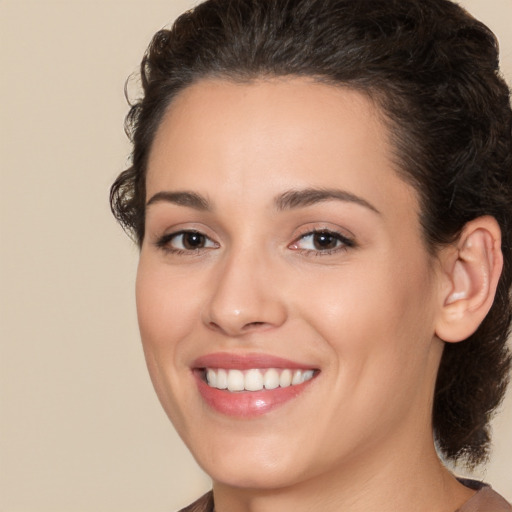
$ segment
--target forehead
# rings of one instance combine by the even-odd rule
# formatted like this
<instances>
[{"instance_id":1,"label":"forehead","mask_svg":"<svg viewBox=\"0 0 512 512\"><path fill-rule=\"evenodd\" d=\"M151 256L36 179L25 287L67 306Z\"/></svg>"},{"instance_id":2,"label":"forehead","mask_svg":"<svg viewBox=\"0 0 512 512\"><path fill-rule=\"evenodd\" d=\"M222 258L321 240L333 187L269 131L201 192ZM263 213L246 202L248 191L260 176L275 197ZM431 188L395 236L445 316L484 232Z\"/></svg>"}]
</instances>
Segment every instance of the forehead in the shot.
<instances>
[{"instance_id":1,"label":"forehead","mask_svg":"<svg viewBox=\"0 0 512 512\"><path fill-rule=\"evenodd\" d=\"M171 103L156 134L149 160L147 182L148 196L165 189L194 189L208 196L219 195L265 200L285 189L310 187L321 188L343 188L354 194L366 196L369 202L380 204L406 199L408 209L417 207L414 190L398 176L388 129L376 104L366 95L349 88L333 86L302 78L285 78L238 83L222 80L203 80L183 90Z\"/></svg>"}]
</instances>

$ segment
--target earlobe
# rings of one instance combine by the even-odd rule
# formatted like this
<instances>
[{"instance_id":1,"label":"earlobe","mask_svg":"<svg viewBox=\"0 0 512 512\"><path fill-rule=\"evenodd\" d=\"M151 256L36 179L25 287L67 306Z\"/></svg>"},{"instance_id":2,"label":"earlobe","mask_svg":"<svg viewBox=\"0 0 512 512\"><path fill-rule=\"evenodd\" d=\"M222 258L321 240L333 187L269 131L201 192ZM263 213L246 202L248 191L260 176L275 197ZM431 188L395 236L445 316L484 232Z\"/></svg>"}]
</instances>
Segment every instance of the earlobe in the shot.
<instances>
[{"instance_id":1,"label":"earlobe","mask_svg":"<svg viewBox=\"0 0 512 512\"><path fill-rule=\"evenodd\" d=\"M474 333L487 314L492 305L503 264L503 259L501 249L501 231L497 222L493 217L485 216L473 220L465 226L456 244L451 249L443 262L444 278L446 284L443 288L441 300L442 304L440 314L437 320L436 331L437 336L446 342L457 342L465 339Z\"/></svg>"}]
</instances>

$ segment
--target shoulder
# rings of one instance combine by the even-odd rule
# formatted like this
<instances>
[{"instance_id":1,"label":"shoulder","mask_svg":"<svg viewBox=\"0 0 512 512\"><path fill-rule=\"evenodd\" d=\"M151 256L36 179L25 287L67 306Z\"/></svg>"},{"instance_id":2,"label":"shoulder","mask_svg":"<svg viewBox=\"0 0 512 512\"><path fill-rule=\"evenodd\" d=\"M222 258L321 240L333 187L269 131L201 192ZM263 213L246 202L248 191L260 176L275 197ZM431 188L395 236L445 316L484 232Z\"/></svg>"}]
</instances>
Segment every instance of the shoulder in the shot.
<instances>
[{"instance_id":1,"label":"shoulder","mask_svg":"<svg viewBox=\"0 0 512 512\"><path fill-rule=\"evenodd\" d=\"M211 491L204 495L195 502L179 511L180 512L213 512L213 496Z\"/></svg>"},{"instance_id":2,"label":"shoulder","mask_svg":"<svg viewBox=\"0 0 512 512\"><path fill-rule=\"evenodd\" d=\"M471 488L477 490L476 494L459 509L455 512L512 512L512 506L501 496L489 486L473 481L466 481L461 482Z\"/></svg>"}]
</instances>

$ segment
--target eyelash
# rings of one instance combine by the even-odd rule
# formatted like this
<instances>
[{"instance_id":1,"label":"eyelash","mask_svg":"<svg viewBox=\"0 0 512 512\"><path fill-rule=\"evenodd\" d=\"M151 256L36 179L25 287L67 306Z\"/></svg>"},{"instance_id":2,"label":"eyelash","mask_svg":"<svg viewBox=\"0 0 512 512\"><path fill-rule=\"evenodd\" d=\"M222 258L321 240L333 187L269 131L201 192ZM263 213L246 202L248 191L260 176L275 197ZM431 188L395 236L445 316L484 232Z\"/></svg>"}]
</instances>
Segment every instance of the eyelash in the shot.
<instances>
[{"instance_id":1,"label":"eyelash","mask_svg":"<svg viewBox=\"0 0 512 512\"><path fill-rule=\"evenodd\" d=\"M313 229L299 236L291 245L295 251L299 252L307 256L326 256L349 250L348 249L356 247L356 245L354 240L345 236L338 232L327 229ZM332 237L336 242L337 246L333 248L324 250L318 249L303 249L297 246L300 241L310 237L314 237L318 235L322 235Z\"/></svg>"},{"instance_id":2,"label":"eyelash","mask_svg":"<svg viewBox=\"0 0 512 512\"><path fill-rule=\"evenodd\" d=\"M335 254L356 247L354 240L347 237L338 232L327 229L314 229L304 233L288 246L291 249L307 256L325 256ZM214 248L218 248L219 244L200 231L192 230L183 230L176 232L164 235L157 240L155 246L167 253L178 255L196 255L202 250L208 250ZM314 237L318 235L322 235L333 238L336 243L336 247L324 250L318 249L306 249L298 247L299 242L304 240L309 237ZM211 245L190 249L183 249L172 247L171 243L179 237L185 235L196 235L203 238L204 243Z\"/></svg>"},{"instance_id":3,"label":"eyelash","mask_svg":"<svg viewBox=\"0 0 512 512\"><path fill-rule=\"evenodd\" d=\"M218 247L218 244L212 240L205 234L195 230L182 230L177 232L171 233L164 235L157 240L155 245L160 249L167 253L170 253L178 255L196 255L203 249L209 249ZM210 243L212 245L190 249L183 249L172 247L171 243L179 237L185 235L196 235L203 238L205 244Z\"/></svg>"}]
</instances>

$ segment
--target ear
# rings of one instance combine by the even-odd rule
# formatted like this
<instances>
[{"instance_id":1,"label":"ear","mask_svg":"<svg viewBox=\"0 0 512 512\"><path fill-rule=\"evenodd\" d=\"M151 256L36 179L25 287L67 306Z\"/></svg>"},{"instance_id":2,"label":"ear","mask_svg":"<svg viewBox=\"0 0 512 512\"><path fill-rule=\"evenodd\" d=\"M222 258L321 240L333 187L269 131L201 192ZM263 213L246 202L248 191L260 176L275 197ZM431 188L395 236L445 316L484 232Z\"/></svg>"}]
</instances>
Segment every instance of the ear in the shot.
<instances>
[{"instance_id":1,"label":"ear","mask_svg":"<svg viewBox=\"0 0 512 512\"><path fill-rule=\"evenodd\" d=\"M465 339L474 333L487 314L493 303L497 286L503 265L503 258L501 248L501 230L496 220L490 216L484 216L473 220L466 224L455 244L443 250L440 256L443 271L440 301L441 309L436 321L436 335L441 339L447 342L457 342Z\"/></svg>"}]
</instances>

